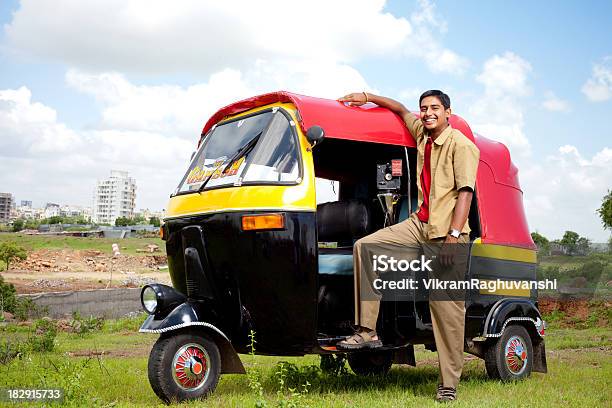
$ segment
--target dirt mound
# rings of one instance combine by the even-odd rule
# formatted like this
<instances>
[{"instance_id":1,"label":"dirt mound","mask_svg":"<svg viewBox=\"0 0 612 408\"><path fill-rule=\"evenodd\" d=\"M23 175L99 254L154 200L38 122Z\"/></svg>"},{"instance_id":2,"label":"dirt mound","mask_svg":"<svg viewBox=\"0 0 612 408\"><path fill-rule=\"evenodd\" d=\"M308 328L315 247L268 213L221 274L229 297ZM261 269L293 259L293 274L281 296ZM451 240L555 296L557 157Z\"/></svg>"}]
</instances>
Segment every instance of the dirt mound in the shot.
<instances>
[{"instance_id":1,"label":"dirt mound","mask_svg":"<svg viewBox=\"0 0 612 408\"><path fill-rule=\"evenodd\" d=\"M539 298L538 303L539 309L545 320L557 320L562 327L574 327L578 324L602 327L609 327L610 319L610 311L612 307L612 303L606 300L594 300L578 299L562 300L547 298Z\"/></svg>"},{"instance_id":2,"label":"dirt mound","mask_svg":"<svg viewBox=\"0 0 612 408\"><path fill-rule=\"evenodd\" d=\"M15 271L36 272L109 272L111 268L116 271L127 271L142 272L148 270L157 270L161 266L167 264L167 257L164 255L143 255L139 256L127 255L122 255L115 257L97 250L77 250L67 249L57 250L41 249L30 253L29 252L27 260L15 262L11 269Z\"/></svg>"}]
</instances>

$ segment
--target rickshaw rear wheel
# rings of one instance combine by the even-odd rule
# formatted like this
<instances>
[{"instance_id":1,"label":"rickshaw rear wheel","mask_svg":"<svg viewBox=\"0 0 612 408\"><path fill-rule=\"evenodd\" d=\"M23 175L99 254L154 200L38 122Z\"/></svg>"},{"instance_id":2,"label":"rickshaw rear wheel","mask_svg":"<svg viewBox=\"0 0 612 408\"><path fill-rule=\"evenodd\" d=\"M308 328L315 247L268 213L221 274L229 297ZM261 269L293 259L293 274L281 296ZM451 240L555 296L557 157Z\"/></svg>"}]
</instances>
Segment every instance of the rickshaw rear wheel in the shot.
<instances>
[{"instance_id":1,"label":"rickshaw rear wheel","mask_svg":"<svg viewBox=\"0 0 612 408\"><path fill-rule=\"evenodd\" d=\"M393 360L393 351L387 350L382 351L365 351L349 353L347 357L349 365L355 374L363 376L383 375L387 374L391 367Z\"/></svg>"},{"instance_id":2,"label":"rickshaw rear wheel","mask_svg":"<svg viewBox=\"0 0 612 408\"><path fill-rule=\"evenodd\" d=\"M496 342L490 344L485 353L485 365L488 376L493 379L500 379L504 381L512 381L521 379L529 376L532 370L533 362L533 348L531 339L529 334L523 326L517 325L509 325L505 329L502 335L498 338Z\"/></svg>"},{"instance_id":3,"label":"rickshaw rear wheel","mask_svg":"<svg viewBox=\"0 0 612 408\"><path fill-rule=\"evenodd\" d=\"M220 377L221 359L218 347L209 337L202 333L193 331L184 331L184 332L165 335L159 338L152 348L148 363L148 375L151 386L156 395L162 400L167 403L207 397L216 387Z\"/></svg>"}]
</instances>

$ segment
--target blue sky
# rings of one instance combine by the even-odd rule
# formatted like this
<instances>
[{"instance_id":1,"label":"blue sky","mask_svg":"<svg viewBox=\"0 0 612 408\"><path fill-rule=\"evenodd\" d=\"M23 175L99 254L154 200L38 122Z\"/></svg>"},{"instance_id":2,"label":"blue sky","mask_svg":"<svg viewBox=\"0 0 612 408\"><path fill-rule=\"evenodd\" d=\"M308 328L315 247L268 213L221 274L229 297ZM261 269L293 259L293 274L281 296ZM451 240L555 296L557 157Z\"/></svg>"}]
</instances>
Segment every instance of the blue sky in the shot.
<instances>
[{"instance_id":1,"label":"blue sky","mask_svg":"<svg viewBox=\"0 0 612 408\"><path fill-rule=\"evenodd\" d=\"M519 169L530 227L556 239L568 228L599 241L608 237L594 211L608 188L612 188L612 145L607 120L612 115L612 30L609 23L611 2L391 1L316 2L301 3L299 16L284 3L270 2L267 8L239 2L225 6L210 2L185 1L180 3L109 0L102 2L10 0L0 2L0 183L0 191L11 191L18 199L90 205L95 180L107 176L111 168L127 169L139 180L137 207L161 209L180 176L202 124L215 109L236 99L278 89L332 98L364 89L397 98L414 109L419 92L435 87L449 92L455 112L467 119L475 131L507 144Z\"/></svg>"}]
</instances>

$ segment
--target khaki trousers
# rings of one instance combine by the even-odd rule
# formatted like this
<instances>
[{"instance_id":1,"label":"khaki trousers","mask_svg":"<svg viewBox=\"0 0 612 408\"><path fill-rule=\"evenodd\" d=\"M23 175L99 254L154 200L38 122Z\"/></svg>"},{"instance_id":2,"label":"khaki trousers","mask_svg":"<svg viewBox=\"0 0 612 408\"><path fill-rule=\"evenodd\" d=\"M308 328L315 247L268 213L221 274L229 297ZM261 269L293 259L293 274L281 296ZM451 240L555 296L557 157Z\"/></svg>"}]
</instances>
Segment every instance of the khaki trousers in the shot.
<instances>
[{"instance_id":1,"label":"khaki trousers","mask_svg":"<svg viewBox=\"0 0 612 408\"><path fill-rule=\"evenodd\" d=\"M417 259L422 253L428 258L436 254L436 250L445 238L430 240L425 235L426 224L423 224L413 212L409 218L402 222L382 229L362 238L355 243L353 252L354 258L355 324L375 331L379 312L381 295L373 286L373 282L378 277L372 268L362 266L367 262L372 263L372 248L382 249L401 246L404 259ZM430 300L429 305L432 321L435 342L438 354L441 384L446 387L457 387L462 370L463 364L465 313L465 302L461 300ZM455 257L455 266L465 274L467 258L459 259ZM469 241L467 234L462 234L459 239L460 244L467 245ZM362 300L362 298L377 300Z\"/></svg>"}]
</instances>

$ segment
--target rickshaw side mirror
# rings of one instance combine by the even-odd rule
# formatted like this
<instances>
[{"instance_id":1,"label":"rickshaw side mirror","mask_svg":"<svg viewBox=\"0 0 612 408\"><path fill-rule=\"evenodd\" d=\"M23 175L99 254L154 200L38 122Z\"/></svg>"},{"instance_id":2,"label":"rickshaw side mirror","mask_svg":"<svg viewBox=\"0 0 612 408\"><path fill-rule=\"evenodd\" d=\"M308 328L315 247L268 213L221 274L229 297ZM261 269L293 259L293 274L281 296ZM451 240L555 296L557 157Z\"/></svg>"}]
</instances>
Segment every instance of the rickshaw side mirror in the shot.
<instances>
[{"instance_id":1,"label":"rickshaw side mirror","mask_svg":"<svg viewBox=\"0 0 612 408\"><path fill-rule=\"evenodd\" d=\"M321 127L317 125L313 125L307 130L306 137L309 142L313 147L324 139L325 135L324 129Z\"/></svg>"}]
</instances>

